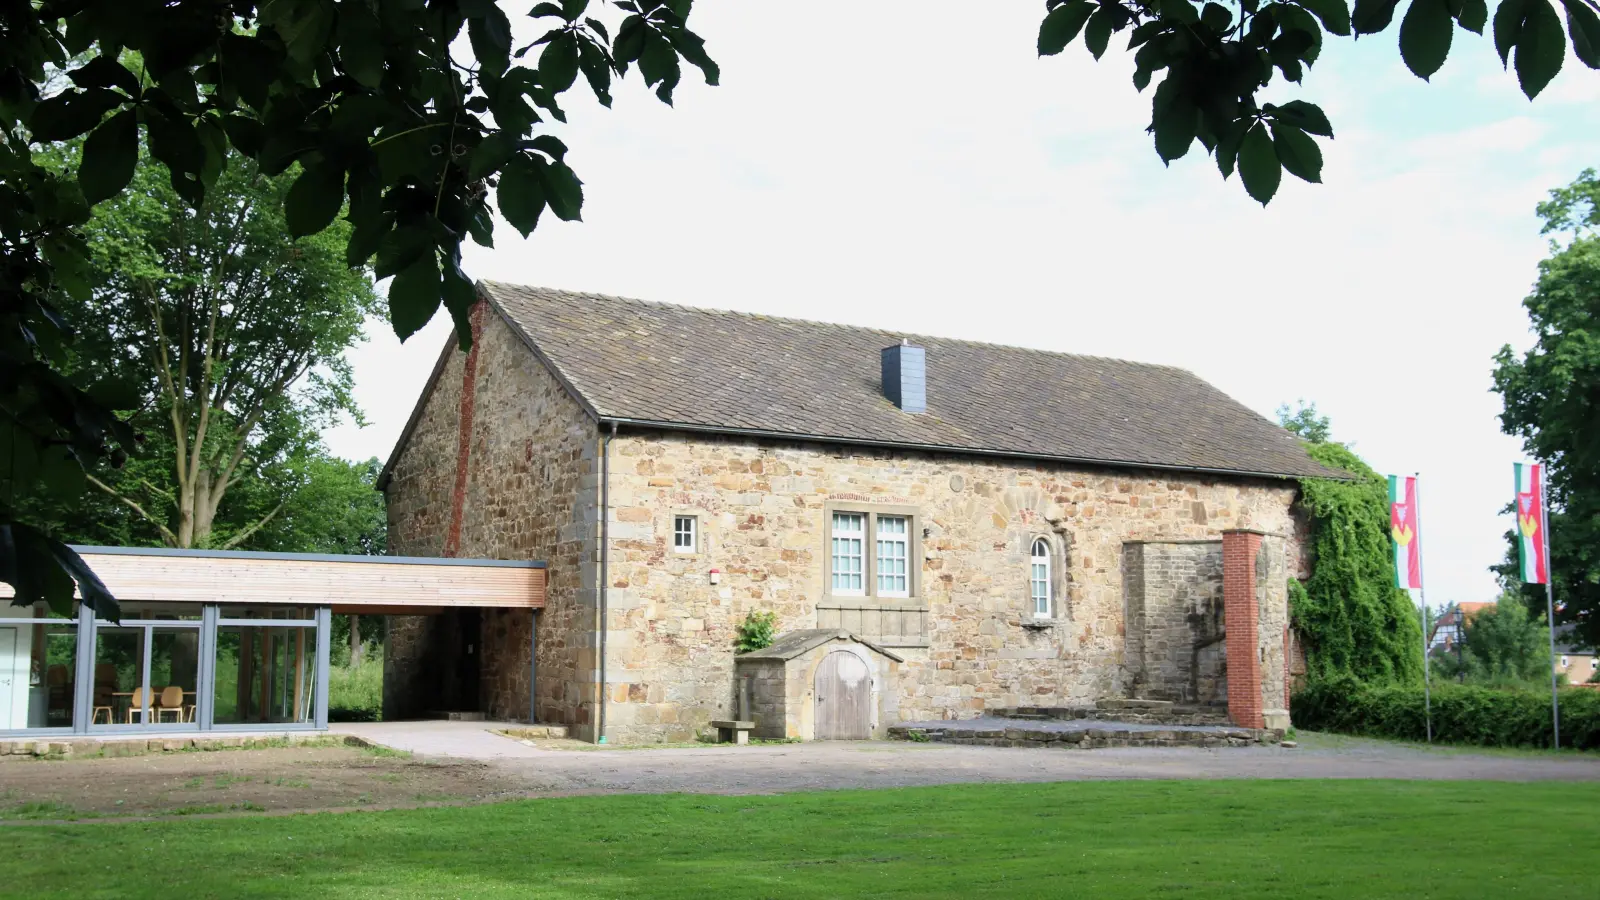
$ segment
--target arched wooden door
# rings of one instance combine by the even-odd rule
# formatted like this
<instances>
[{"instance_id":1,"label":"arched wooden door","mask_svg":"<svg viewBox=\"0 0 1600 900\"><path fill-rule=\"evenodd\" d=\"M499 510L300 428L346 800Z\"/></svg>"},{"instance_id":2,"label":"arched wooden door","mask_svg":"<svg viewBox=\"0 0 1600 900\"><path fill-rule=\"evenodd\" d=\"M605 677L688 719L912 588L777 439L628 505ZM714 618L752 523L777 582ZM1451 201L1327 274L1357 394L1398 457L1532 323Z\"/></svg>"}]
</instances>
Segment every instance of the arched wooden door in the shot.
<instances>
[{"instance_id":1,"label":"arched wooden door","mask_svg":"<svg viewBox=\"0 0 1600 900\"><path fill-rule=\"evenodd\" d=\"M865 740L871 738L872 704L872 681L867 664L856 654L845 651L833 651L825 657L816 671L814 687L815 701L815 738L819 740Z\"/></svg>"}]
</instances>

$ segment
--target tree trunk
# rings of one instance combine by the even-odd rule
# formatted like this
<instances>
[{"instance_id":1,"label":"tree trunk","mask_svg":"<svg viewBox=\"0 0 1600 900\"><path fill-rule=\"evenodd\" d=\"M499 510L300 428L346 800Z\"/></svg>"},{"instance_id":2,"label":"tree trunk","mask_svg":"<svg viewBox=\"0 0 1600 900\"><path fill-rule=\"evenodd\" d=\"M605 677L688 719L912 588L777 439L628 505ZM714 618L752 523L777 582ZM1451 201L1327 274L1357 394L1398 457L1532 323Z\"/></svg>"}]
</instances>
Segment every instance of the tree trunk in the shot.
<instances>
[{"instance_id":1,"label":"tree trunk","mask_svg":"<svg viewBox=\"0 0 1600 900\"><path fill-rule=\"evenodd\" d=\"M349 617L350 623L350 663L351 667L359 666L362 661L364 645L360 635L360 616L352 613Z\"/></svg>"},{"instance_id":2,"label":"tree trunk","mask_svg":"<svg viewBox=\"0 0 1600 900\"><path fill-rule=\"evenodd\" d=\"M217 506L212 501L212 474L208 466L202 465L196 473L193 502L193 534L191 547L207 547L209 543Z\"/></svg>"}]
</instances>

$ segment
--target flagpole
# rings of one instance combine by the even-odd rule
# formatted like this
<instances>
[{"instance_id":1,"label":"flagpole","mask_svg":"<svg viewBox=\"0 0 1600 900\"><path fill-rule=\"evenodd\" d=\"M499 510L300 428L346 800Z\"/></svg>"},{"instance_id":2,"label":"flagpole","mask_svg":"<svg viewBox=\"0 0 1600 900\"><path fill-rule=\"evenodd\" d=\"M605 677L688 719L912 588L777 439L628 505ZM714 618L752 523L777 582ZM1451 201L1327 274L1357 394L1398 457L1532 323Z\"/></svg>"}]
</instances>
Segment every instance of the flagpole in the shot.
<instances>
[{"instance_id":1,"label":"flagpole","mask_svg":"<svg viewBox=\"0 0 1600 900\"><path fill-rule=\"evenodd\" d=\"M1414 471L1414 511L1416 519L1416 533L1413 538L1417 543L1420 585L1418 589L1421 612L1422 645L1424 658L1425 688L1425 716L1427 740L1430 745L1432 741L1431 718L1431 678L1429 656L1429 639L1427 621L1427 606L1425 596L1426 580L1424 576L1425 563L1420 543L1422 532L1420 473Z\"/></svg>"},{"instance_id":2,"label":"flagpole","mask_svg":"<svg viewBox=\"0 0 1600 900\"><path fill-rule=\"evenodd\" d=\"M1556 671L1556 654L1553 594L1553 561L1550 554L1549 527L1549 516L1546 484L1548 477L1548 464L1540 468L1540 530L1544 548L1544 557L1546 565L1545 582L1547 598L1547 622L1549 634L1551 691L1552 701L1553 749L1560 750L1560 728L1558 682Z\"/></svg>"}]
</instances>

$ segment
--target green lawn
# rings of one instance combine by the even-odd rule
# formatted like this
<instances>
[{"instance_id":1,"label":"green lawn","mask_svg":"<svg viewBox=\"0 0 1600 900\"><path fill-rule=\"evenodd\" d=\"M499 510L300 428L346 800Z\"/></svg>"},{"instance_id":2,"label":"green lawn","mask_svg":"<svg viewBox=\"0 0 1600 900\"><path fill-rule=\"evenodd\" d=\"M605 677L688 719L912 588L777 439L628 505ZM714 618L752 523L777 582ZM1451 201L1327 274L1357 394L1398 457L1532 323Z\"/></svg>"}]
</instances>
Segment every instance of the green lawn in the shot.
<instances>
[{"instance_id":1,"label":"green lawn","mask_svg":"<svg viewBox=\"0 0 1600 900\"><path fill-rule=\"evenodd\" d=\"M1567 783L1273 782L1146 782L995 785L733 797L680 795L563 798L461 808L212 820L11 828L0 861L0 894L31 897L116 898L293 897L344 898L443 897L675 898L953 896L1035 897L1550 898L1600 898L1600 785Z\"/></svg>"}]
</instances>

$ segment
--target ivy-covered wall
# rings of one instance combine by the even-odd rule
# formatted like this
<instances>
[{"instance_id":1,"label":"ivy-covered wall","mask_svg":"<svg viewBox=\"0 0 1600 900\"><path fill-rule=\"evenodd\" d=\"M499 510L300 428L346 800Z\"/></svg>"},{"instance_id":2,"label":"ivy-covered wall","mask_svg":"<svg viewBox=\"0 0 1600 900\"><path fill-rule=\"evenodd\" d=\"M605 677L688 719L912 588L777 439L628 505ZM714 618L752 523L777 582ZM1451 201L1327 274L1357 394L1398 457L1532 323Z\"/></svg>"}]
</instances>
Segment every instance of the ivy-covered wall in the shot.
<instances>
[{"instance_id":1,"label":"ivy-covered wall","mask_svg":"<svg viewBox=\"0 0 1600 900\"><path fill-rule=\"evenodd\" d=\"M1352 473L1354 480L1303 479L1300 504L1311 520L1312 575L1304 584L1290 580L1291 619L1307 646L1308 676L1315 681L1345 675L1367 682L1418 683L1423 678L1422 637L1418 611L1407 592L1395 587L1387 481L1345 446L1334 442L1311 442L1307 451L1319 462Z\"/></svg>"}]
</instances>

